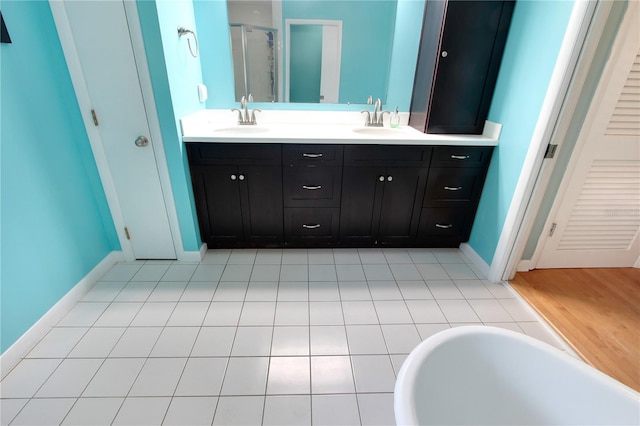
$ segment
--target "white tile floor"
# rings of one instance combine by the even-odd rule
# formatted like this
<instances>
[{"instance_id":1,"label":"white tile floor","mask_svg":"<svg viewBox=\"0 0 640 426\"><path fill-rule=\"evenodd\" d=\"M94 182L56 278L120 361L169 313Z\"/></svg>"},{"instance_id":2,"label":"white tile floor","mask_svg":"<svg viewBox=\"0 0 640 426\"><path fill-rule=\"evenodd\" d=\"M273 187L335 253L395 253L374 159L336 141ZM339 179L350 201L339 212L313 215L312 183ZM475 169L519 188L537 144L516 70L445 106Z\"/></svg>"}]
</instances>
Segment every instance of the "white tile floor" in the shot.
<instances>
[{"instance_id":1,"label":"white tile floor","mask_svg":"<svg viewBox=\"0 0 640 426\"><path fill-rule=\"evenodd\" d=\"M404 358L420 341L441 330L464 324L484 324L508 328L559 345L530 311L506 286L486 282L458 249L305 249L283 250L210 250L200 264L154 261L116 264L4 379L1 384L1 424L138 425L393 425L393 385Z\"/></svg>"}]
</instances>

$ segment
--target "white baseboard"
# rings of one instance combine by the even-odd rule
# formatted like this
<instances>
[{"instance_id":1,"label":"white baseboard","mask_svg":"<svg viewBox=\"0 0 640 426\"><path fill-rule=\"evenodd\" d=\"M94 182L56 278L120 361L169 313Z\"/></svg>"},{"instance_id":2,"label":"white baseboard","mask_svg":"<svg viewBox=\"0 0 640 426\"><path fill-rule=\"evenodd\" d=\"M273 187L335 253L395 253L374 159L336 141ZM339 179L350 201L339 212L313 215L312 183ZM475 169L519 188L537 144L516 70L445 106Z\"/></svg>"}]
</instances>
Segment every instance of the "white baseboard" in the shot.
<instances>
[{"instance_id":1,"label":"white baseboard","mask_svg":"<svg viewBox=\"0 0 640 426\"><path fill-rule=\"evenodd\" d=\"M466 243L461 243L459 248L479 270L485 277L489 277L490 267L481 257L470 245Z\"/></svg>"},{"instance_id":2,"label":"white baseboard","mask_svg":"<svg viewBox=\"0 0 640 426\"><path fill-rule=\"evenodd\" d=\"M518 272L527 272L533 269L534 269L533 262L532 260L521 260L518 264L516 270Z\"/></svg>"},{"instance_id":3,"label":"white baseboard","mask_svg":"<svg viewBox=\"0 0 640 426\"><path fill-rule=\"evenodd\" d=\"M206 243L203 243L198 251L187 251L183 252L183 255L177 260L184 262L189 262L196 263L202 261L207 251L207 247Z\"/></svg>"},{"instance_id":4,"label":"white baseboard","mask_svg":"<svg viewBox=\"0 0 640 426\"><path fill-rule=\"evenodd\" d=\"M32 326L0 356L0 377L4 378L29 352L49 331L51 327L55 326L69 311L77 301L81 300L102 276L114 265L123 259L123 253L119 251L114 251L110 253L72 288Z\"/></svg>"}]
</instances>

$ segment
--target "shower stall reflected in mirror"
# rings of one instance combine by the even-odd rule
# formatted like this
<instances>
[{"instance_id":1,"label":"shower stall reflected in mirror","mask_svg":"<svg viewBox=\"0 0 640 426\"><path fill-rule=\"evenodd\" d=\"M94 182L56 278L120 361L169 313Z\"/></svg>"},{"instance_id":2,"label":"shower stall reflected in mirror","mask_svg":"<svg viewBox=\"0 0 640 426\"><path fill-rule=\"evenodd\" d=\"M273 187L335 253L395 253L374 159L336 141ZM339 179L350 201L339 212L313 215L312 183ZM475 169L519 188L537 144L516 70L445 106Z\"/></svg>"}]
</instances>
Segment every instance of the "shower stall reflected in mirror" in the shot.
<instances>
[{"instance_id":1,"label":"shower stall reflected in mirror","mask_svg":"<svg viewBox=\"0 0 640 426\"><path fill-rule=\"evenodd\" d=\"M278 87L277 54L277 30L273 28L237 23L231 23L230 28L234 75L236 101L240 101L242 97L251 94L255 102L277 102Z\"/></svg>"}]
</instances>

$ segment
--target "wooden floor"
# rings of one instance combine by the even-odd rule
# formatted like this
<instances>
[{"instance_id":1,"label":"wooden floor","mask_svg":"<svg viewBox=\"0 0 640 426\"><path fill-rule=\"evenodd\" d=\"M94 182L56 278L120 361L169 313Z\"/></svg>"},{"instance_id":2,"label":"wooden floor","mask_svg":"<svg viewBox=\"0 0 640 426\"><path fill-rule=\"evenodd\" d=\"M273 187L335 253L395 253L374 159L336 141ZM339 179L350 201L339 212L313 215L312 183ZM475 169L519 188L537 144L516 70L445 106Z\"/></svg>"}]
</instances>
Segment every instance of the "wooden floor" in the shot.
<instances>
[{"instance_id":1,"label":"wooden floor","mask_svg":"<svg viewBox=\"0 0 640 426\"><path fill-rule=\"evenodd\" d=\"M632 388L640 392L640 270L631 268L599 269L542 269L518 274L510 283L515 290L541 314L586 362Z\"/></svg>"}]
</instances>

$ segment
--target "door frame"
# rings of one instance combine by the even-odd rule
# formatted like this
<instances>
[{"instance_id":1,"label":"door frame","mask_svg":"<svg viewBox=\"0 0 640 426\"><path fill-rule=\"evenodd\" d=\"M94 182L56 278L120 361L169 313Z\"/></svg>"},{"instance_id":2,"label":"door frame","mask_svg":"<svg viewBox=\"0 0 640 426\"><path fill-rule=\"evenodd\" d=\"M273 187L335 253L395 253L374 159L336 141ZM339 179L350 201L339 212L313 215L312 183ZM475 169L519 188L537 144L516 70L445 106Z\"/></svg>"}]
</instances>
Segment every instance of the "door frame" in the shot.
<instances>
[{"instance_id":1,"label":"door frame","mask_svg":"<svg viewBox=\"0 0 640 426\"><path fill-rule=\"evenodd\" d=\"M74 42L73 35L63 1L57 0L49 0L49 3L81 113L99 174L124 258L127 262L135 260L132 245L126 235L124 218L114 182L107 161L103 141L91 115L92 105L78 54ZM151 139L154 144L154 154L172 238L177 260L200 260L200 252L197 253L197 259L184 251L175 202L172 192L169 173L148 67L136 1L121 0L124 5L140 87Z\"/></svg>"},{"instance_id":2,"label":"door frame","mask_svg":"<svg viewBox=\"0 0 640 426\"><path fill-rule=\"evenodd\" d=\"M553 204L548 214L530 263L526 265L530 270L537 267L550 236L548 231L555 221L560 210L564 197L570 185L581 155L587 144L591 134L591 129L600 112L600 108L595 106L606 97L611 97L606 91L619 63L621 54L626 54L630 42L626 35L633 30L633 26L637 21L639 7L637 3L631 1L628 5L618 31L614 35L615 39L611 47L609 56L598 80L596 89L591 99L583 124L578 131L577 139L572 151L572 155L565 170L558 190L554 197ZM639 255L633 263L637 265L640 260ZM616 92L616 102L619 97Z\"/></svg>"},{"instance_id":3,"label":"door frame","mask_svg":"<svg viewBox=\"0 0 640 426\"><path fill-rule=\"evenodd\" d=\"M544 154L549 144L558 145L557 153L561 150L563 142L571 133L571 123L599 44L606 36L604 32L612 10L612 2L576 2L574 7L542 110L513 200L491 265L487 270L488 277L494 281L508 280L513 278L517 270L529 270L535 268L535 259L522 261L522 256L543 203L559 156L544 161ZM544 237L544 230L537 243L536 251ZM572 148L571 158L577 153Z\"/></svg>"},{"instance_id":4,"label":"door frame","mask_svg":"<svg viewBox=\"0 0 640 426\"><path fill-rule=\"evenodd\" d=\"M339 92L341 65L342 39L342 21L338 20L297 19L285 19L285 52L284 81L284 102L289 102L290 96L290 51L291 25L308 25L323 26L323 63L321 66L321 71L324 67L324 43L325 39L324 34L324 26L336 27L337 33L338 49L337 47L338 62L337 66L338 82L338 90ZM322 72L321 74L321 89L322 87Z\"/></svg>"},{"instance_id":5,"label":"door frame","mask_svg":"<svg viewBox=\"0 0 640 426\"><path fill-rule=\"evenodd\" d=\"M542 196L547 188L556 160L543 161L548 144L562 144L562 128L566 133L580 90L574 80L576 75L580 75L582 68L588 69L588 60L580 60L584 56L592 56L596 52L583 51L583 46L598 42L603 30L591 25L593 21L597 23L602 15L608 16L608 11L603 11L602 2L576 2L572 10L565 34L543 103L529 146L505 221L490 266L467 244L461 245L461 249L477 264L490 281L495 282L511 279L520 260L542 202Z\"/></svg>"}]
</instances>

